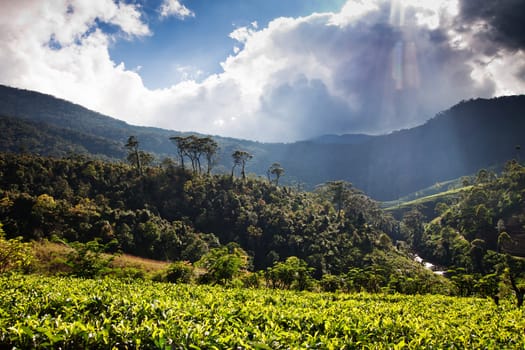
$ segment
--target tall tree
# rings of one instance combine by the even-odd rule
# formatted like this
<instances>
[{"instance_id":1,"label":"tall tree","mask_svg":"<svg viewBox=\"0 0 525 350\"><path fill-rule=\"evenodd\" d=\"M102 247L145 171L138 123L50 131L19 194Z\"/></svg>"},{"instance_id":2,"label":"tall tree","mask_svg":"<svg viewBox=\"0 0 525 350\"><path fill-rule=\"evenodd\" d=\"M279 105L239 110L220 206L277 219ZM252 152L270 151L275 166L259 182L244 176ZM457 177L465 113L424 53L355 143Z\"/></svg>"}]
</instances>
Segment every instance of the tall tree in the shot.
<instances>
[{"instance_id":1,"label":"tall tree","mask_svg":"<svg viewBox=\"0 0 525 350\"><path fill-rule=\"evenodd\" d=\"M252 155L246 151L238 150L232 154L232 159L233 157L234 164L232 168L232 178L234 171L235 167L240 166L241 166L241 171L242 179L244 180L246 179L245 168L247 161L248 161L253 158L253 155Z\"/></svg>"},{"instance_id":2,"label":"tall tree","mask_svg":"<svg viewBox=\"0 0 525 350\"><path fill-rule=\"evenodd\" d=\"M140 161L140 163L137 163L137 158L135 153L129 153L127 159L129 163L138 168L139 164L142 169L149 166L154 162L155 158L152 153L141 151L141 149L138 153L138 158Z\"/></svg>"},{"instance_id":3,"label":"tall tree","mask_svg":"<svg viewBox=\"0 0 525 350\"><path fill-rule=\"evenodd\" d=\"M139 142L135 135L134 137L133 135L129 136L128 140L125 146L129 151L131 155L135 158L135 165L137 169L139 175L143 174L140 155L139 152Z\"/></svg>"},{"instance_id":4,"label":"tall tree","mask_svg":"<svg viewBox=\"0 0 525 350\"><path fill-rule=\"evenodd\" d=\"M214 158L218 150L218 144L210 137L199 137L195 135L185 136L187 137L180 136L170 137L170 140L176 145L182 168L184 169L184 161L187 157L191 162L193 173L202 173L201 158L203 155L206 159L207 163L207 174L210 174L213 164Z\"/></svg>"},{"instance_id":5,"label":"tall tree","mask_svg":"<svg viewBox=\"0 0 525 350\"><path fill-rule=\"evenodd\" d=\"M343 208L345 201L349 198L352 193L352 184L348 182L341 180L335 181L330 181L322 185L318 190L321 195L331 201L335 207L337 213L337 217L340 218L341 212Z\"/></svg>"},{"instance_id":6,"label":"tall tree","mask_svg":"<svg viewBox=\"0 0 525 350\"><path fill-rule=\"evenodd\" d=\"M200 173L201 169L200 158L203 152L202 142L201 139L194 135L191 135L186 138L187 151L187 155L190 159L192 165L192 169L194 173Z\"/></svg>"},{"instance_id":7,"label":"tall tree","mask_svg":"<svg viewBox=\"0 0 525 350\"><path fill-rule=\"evenodd\" d=\"M280 177L285 173L284 168L279 164L281 163L273 163L270 167L267 172L270 183L271 181L271 176L269 175L273 175L275 176L275 180L274 181L276 186L278 186L279 181Z\"/></svg>"},{"instance_id":8,"label":"tall tree","mask_svg":"<svg viewBox=\"0 0 525 350\"><path fill-rule=\"evenodd\" d=\"M180 159L181 166L183 170L185 170L184 159L185 156L187 156L188 148L188 141L186 137L180 136L175 136L168 138L176 145L177 149L177 153Z\"/></svg>"},{"instance_id":9,"label":"tall tree","mask_svg":"<svg viewBox=\"0 0 525 350\"><path fill-rule=\"evenodd\" d=\"M213 167L216 155L219 148L218 143L210 137L206 137L201 139L201 144L202 150L206 158L207 164L207 172L208 176L211 172L212 168Z\"/></svg>"},{"instance_id":10,"label":"tall tree","mask_svg":"<svg viewBox=\"0 0 525 350\"><path fill-rule=\"evenodd\" d=\"M413 248L417 249L420 248L421 242L423 236L424 230L424 223L425 217L421 212L419 207L417 205L408 212L403 215L402 223L404 234L411 244Z\"/></svg>"}]
</instances>

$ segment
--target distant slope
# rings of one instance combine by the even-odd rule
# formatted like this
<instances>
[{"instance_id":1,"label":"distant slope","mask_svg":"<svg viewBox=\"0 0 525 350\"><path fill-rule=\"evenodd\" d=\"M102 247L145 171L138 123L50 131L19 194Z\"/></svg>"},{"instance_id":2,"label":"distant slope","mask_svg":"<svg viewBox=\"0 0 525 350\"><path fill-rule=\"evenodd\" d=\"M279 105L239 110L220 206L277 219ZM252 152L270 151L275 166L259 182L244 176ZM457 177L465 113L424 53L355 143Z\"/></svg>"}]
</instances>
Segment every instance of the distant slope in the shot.
<instances>
[{"instance_id":1,"label":"distant slope","mask_svg":"<svg viewBox=\"0 0 525 350\"><path fill-rule=\"evenodd\" d=\"M29 152L37 154L48 155L59 157L75 154L86 154L94 155L100 158L107 158L111 159L116 158L120 159L125 157L125 151L120 143L105 138L68 129L61 128L42 122L36 122L10 117L0 116L0 130L4 130L0 139L0 150L17 153L22 153Z\"/></svg>"},{"instance_id":2,"label":"distant slope","mask_svg":"<svg viewBox=\"0 0 525 350\"><path fill-rule=\"evenodd\" d=\"M418 198L410 201L402 202L397 202L397 205L392 205L383 209L392 214L398 221L403 218L404 214L415 208L417 208L424 215L426 220L430 221L440 215L439 214L436 209L438 203L443 203L448 205L458 200L462 192L469 190L472 186L463 187L452 189ZM397 201L387 202L391 204Z\"/></svg>"},{"instance_id":3,"label":"distant slope","mask_svg":"<svg viewBox=\"0 0 525 350\"><path fill-rule=\"evenodd\" d=\"M368 141L375 137L375 136L364 134L347 134L339 135L329 134L327 135L323 135L319 137L308 140L314 143L323 144L360 144Z\"/></svg>"},{"instance_id":4,"label":"distant slope","mask_svg":"<svg viewBox=\"0 0 525 350\"><path fill-rule=\"evenodd\" d=\"M397 198L414 190L427 187L435 183L474 173L480 169L500 165L516 156L516 145L525 145L525 96L513 96L488 100L480 99L461 103L442 113L423 125L409 130L400 131L375 139L368 143L361 145L358 153L363 155L360 162L368 168L357 176L355 182L374 197L385 199Z\"/></svg>"},{"instance_id":5,"label":"distant slope","mask_svg":"<svg viewBox=\"0 0 525 350\"><path fill-rule=\"evenodd\" d=\"M131 134L137 134L145 149L159 154L166 153L166 149L170 144L168 137L176 133L161 129L136 127L119 120L94 112L83 107L48 95L30 91L16 89L0 85L0 115L20 118L31 121L48 124L53 126L103 138L122 144Z\"/></svg>"},{"instance_id":6,"label":"distant slope","mask_svg":"<svg viewBox=\"0 0 525 350\"><path fill-rule=\"evenodd\" d=\"M503 164L507 160L517 156L515 146L525 144L525 96L509 96L489 100L481 99L462 102L418 127L380 136L354 135L328 135L312 140L287 144L263 143L214 136L221 148L216 172L228 172L231 168L231 154L234 150L243 149L255 155L247 166L247 172L265 176L267 168L274 162L280 162L286 172L281 181L286 184L299 183L303 188L312 189L318 184L333 180L347 180L377 200L392 200L435 184L475 172L479 169ZM108 145L107 152L105 147L98 148L94 153L114 159L124 158L113 147L123 147L126 140L130 135L136 135L143 150L154 153L158 159L168 156L174 158L176 149L168 138L182 133L157 128L137 127L92 111L80 106L40 93L0 86L0 115L24 119L28 123L43 123L49 126L60 129L60 136L72 144L92 152L87 146L90 142L80 142L79 133ZM3 144L0 150L14 149L9 145Z\"/></svg>"},{"instance_id":7,"label":"distant slope","mask_svg":"<svg viewBox=\"0 0 525 350\"><path fill-rule=\"evenodd\" d=\"M90 110L86 108L52 96L32 91L18 89L0 85L0 116L12 118L4 121L5 127L10 127L6 123L11 123L15 128L28 127L23 133L30 134L36 129L45 125L48 131L52 129L53 136L44 134L36 135L33 139L40 138L48 143L49 139L56 137L61 138L56 143L64 145L69 144L73 149L88 152L115 159L123 159L126 153L124 145L129 135L134 135L139 139L141 149L155 154L159 160L164 157L176 157L176 148L168 138L172 136L183 135L181 132L157 128L133 126L121 121ZM218 171L228 171L231 167L231 154L238 149L244 149L256 155L256 161L248 165L248 171L264 174L273 161L268 153L280 148L283 144L267 144L230 138L214 137L219 143L221 147ZM78 138L78 134L104 141L113 146L93 152L88 146L88 141ZM53 150L51 146L44 149L31 147L36 141L34 140L28 144L29 151L50 155L62 154L62 150ZM0 145L0 151L15 151L20 147L19 143L10 144L6 143ZM14 126L12 117L24 120L18 126ZM113 149L115 146L121 150L117 152Z\"/></svg>"}]
</instances>

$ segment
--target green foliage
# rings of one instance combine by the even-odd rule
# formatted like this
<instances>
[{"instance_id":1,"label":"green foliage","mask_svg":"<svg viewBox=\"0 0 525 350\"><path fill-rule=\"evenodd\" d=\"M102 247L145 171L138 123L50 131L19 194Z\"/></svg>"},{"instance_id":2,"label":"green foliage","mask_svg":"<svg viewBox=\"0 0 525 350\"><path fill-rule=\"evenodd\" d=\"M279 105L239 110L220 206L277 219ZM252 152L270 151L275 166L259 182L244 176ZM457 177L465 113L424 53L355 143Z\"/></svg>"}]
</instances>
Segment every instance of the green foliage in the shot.
<instances>
[{"instance_id":1,"label":"green foliage","mask_svg":"<svg viewBox=\"0 0 525 350\"><path fill-rule=\"evenodd\" d=\"M134 282L107 279L97 280L85 280L14 275L0 279L0 348L134 348L179 349L212 348L278 349L293 348L337 349L352 348L387 349L420 349L424 348L477 349L521 348L525 342L523 311L504 302L497 306L483 298L457 298L427 295L410 296L373 294L331 294L272 290L226 289L219 287L155 283L146 281Z\"/></svg>"},{"instance_id":2,"label":"green foliage","mask_svg":"<svg viewBox=\"0 0 525 350\"><path fill-rule=\"evenodd\" d=\"M375 202L348 184L343 184L340 196L334 197L334 188L330 184L319 187L316 193L297 192L285 186L278 187L265 181L248 178L243 182L226 175L201 176L172 166L162 168L148 168L143 177L137 177L134 169L128 165L74 158L64 159L0 154L0 170L4 175L0 180L0 218L14 235L24 234L30 239L44 238L85 243L98 239L101 245L117 242L110 250L161 260L200 262L203 269L197 271L200 283L262 285L259 277L249 281L243 276L245 270L262 271L279 267L292 255L307 265L293 267L302 271L295 280L275 274L267 282L278 287L301 289L316 288L314 279L321 280L324 273L338 276L342 282L341 290L364 290L377 292L386 289L399 292L428 292L451 293L443 278L420 272L421 267L407 256L406 250L398 250L392 242L400 237L398 226L390 216L383 213ZM359 269L367 279L347 275L353 269ZM231 243L239 244L233 249Z\"/></svg>"},{"instance_id":3,"label":"green foliage","mask_svg":"<svg viewBox=\"0 0 525 350\"><path fill-rule=\"evenodd\" d=\"M322 291L327 292L335 292L342 289L345 283L345 280L339 276L335 276L330 274L324 274L322 277L321 281L319 283L320 286Z\"/></svg>"},{"instance_id":4,"label":"green foliage","mask_svg":"<svg viewBox=\"0 0 525 350\"><path fill-rule=\"evenodd\" d=\"M379 238L382 232L393 235L396 226L392 218L384 215L375 202L353 188L344 198L341 211L337 212L332 205L322 194L297 192L287 187L277 187L264 181L249 179L238 181L225 175L201 176L170 166L163 168L147 168L144 177L137 177L135 168L122 163L111 163L74 157L58 159L26 155L0 154L0 218L13 236L22 235L27 239L54 238L67 241L88 242L98 238L103 245L115 239L121 252L159 260L196 262L211 249L233 242L237 243L249 254L255 270L263 270L278 261L293 255L307 262L309 266L315 268L315 277L319 278L323 273L343 274L352 266L357 265L374 246L383 244L387 241Z\"/></svg>"},{"instance_id":5,"label":"green foliage","mask_svg":"<svg viewBox=\"0 0 525 350\"><path fill-rule=\"evenodd\" d=\"M229 243L228 245L218 248L213 248L196 263L196 266L201 267L206 269L206 272L200 277L200 281L204 283L219 284L225 285L232 281L232 279L240 274L248 265L248 256L244 250L237 244L233 243Z\"/></svg>"},{"instance_id":6,"label":"green foliage","mask_svg":"<svg viewBox=\"0 0 525 350\"><path fill-rule=\"evenodd\" d=\"M0 275L10 271L23 270L28 268L32 261L31 245L21 241L23 240L19 237L12 239L6 239L2 224L0 221Z\"/></svg>"},{"instance_id":7,"label":"green foliage","mask_svg":"<svg viewBox=\"0 0 525 350\"><path fill-rule=\"evenodd\" d=\"M280 163L273 163L269 168L267 172L267 175L270 182L272 181L271 177L272 175L275 177L273 181L274 182L276 186L278 186L280 177L283 176L284 172L285 172L283 167L282 167Z\"/></svg>"},{"instance_id":8,"label":"green foliage","mask_svg":"<svg viewBox=\"0 0 525 350\"><path fill-rule=\"evenodd\" d=\"M216 156L219 146L217 142L210 137L199 137L195 135L191 135L187 136L174 136L169 138L177 146L177 153L179 157L182 170L185 170L184 160L188 158L191 163L193 173L201 174L203 170L201 165L203 157L207 163L207 168L206 173L210 175L212 168L215 164Z\"/></svg>"},{"instance_id":9,"label":"green foliage","mask_svg":"<svg viewBox=\"0 0 525 350\"><path fill-rule=\"evenodd\" d=\"M410 244L424 258L448 270L447 275L456 286L459 295L478 295L492 298L498 304L503 290L511 288L517 300L518 305L522 304L525 289L521 288L519 282L522 278L522 259L525 255L525 243L522 238L525 225L525 217L523 210L525 203L525 168L515 161L510 161L505 166L499 177L484 169L480 170L473 185L463 189L457 201L441 208L440 215L429 223L425 223L422 214L415 209L407 213L402 223L402 231Z\"/></svg>"},{"instance_id":10,"label":"green foliage","mask_svg":"<svg viewBox=\"0 0 525 350\"><path fill-rule=\"evenodd\" d=\"M232 153L233 163L232 171L231 174L233 178L234 173L234 169L240 165L242 178L244 181L246 178L246 174L245 169L247 162L253 158L253 155L248 152L244 150L236 150L236 151Z\"/></svg>"},{"instance_id":11,"label":"green foliage","mask_svg":"<svg viewBox=\"0 0 525 350\"><path fill-rule=\"evenodd\" d=\"M108 272L108 269L113 259L113 256L104 256L103 252L106 250L106 246L101 244L96 240L84 243L75 242L71 244L72 250L67 256L66 263L72 270L71 274L76 277L91 278L98 277Z\"/></svg>"},{"instance_id":12,"label":"green foliage","mask_svg":"<svg viewBox=\"0 0 525 350\"><path fill-rule=\"evenodd\" d=\"M129 153L126 159L133 167L137 167L138 169L138 164L140 164L142 168L143 167L147 167L152 165L155 159L153 155L149 153L142 151L138 151L138 158L140 163L137 163L137 157L134 153Z\"/></svg>"},{"instance_id":13,"label":"green foliage","mask_svg":"<svg viewBox=\"0 0 525 350\"><path fill-rule=\"evenodd\" d=\"M166 276L166 280L173 283L190 283L194 276L194 270L193 266L189 263L184 261L178 261L171 264L168 269Z\"/></svg>"},{"instance_id":14,"label":"green foliage","mask_svg":"<svg viewBox=\"0 0 525 350\"><path fill-rule=\"evenodd\" d=\"M266 274L266 278L272 288L303 290L307 289L312 286L313 281L311 275L314 269L313 268L309 268L306 262L294 256L292 256L287 258L284 262L278 262L272 267L267 269Z\"/></svg>"}]
</instances>

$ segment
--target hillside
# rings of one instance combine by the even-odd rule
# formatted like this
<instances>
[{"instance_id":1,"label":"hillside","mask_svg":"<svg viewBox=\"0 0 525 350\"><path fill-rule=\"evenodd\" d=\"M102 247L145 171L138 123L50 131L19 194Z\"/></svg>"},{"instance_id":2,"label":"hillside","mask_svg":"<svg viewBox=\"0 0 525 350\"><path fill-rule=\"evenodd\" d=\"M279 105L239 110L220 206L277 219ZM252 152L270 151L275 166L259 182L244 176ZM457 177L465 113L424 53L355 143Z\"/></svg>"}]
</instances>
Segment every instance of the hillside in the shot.
<instances>
[{"instance_id":1,"label":"hillside","mask_svg":"<svg viewBox=\"0 0 525 350\"><path fill-rule=\"evenodd\" d=\"M0 141L0 149L7 152L22 153L30 153L60 157L75 154L89 155L104 159L122 159L127 155L121 143L110 139L92 134L55 126L51 124L10 117L0 116L0 127L4 132Z\"/></svg>"},{"instance_id":2,"label":"hillside","mask_svg":"<svg viewBox=\"0 0 525 350\"><path fill-rule=\"evenodd\" d=\"M506 164L501 174L496 175L481 169L473 185L465 187L456 193L456 199L446 204L442 203L438 211L440 215L427 226L419 247L419 251L430 259L447 266L455 265L461 267L484 272L494 267L494 261L482 261L489 258L483 256L491 252L506 252L514 255L525 256L525 246L522 239L525 225L525 168L514 160ZM474 248L479 250L480 256L470 262L475 266L469 266L457 256L463 245L464 250L461 254L472 254ZM465 247L465 241L471 245Z\"/></svg>"},{"instance_id":3,"label":"hillside","mask_svg":"<svg viewBox=\"0 0 525 350\"><path fill-rule=\"evenodd\" d=\"M209 176L194 174L176 167L160 168L156 167L146 168L144 176L138 176L134 168L122 163L112 163L76 157L62 159L0 153L0 220L8 237L23 236L25 240L48 240L64 242L92 242L96 240L113 251L117 251L155 260L199 262L210 253L240 249L246 254L247 268L253 271L263 271L284 263L303 262L315 279L336 275L346 276L348 288L376 291L387 287L398 292L451 292L442 277L435 275L413 260L409 252L395 248L391 238L398 234L395 221L379 209L376 203L346 183L336 182L327 184L314 193L300 192L256 179L243 180L224 175ZM344 281L342 276L331 281L336 286ZM411 283L406 285L398 282L409 278Z\"/></svg>"},{"instance_id":4,"label":"hillside","mask_svg":"<svg viewBox=\"0 0 525 350\"><path fill-rule=\"evenodd\" d=\"M326 183L314 192L301 192L258 179L193 173L176 166L146 167L142 176L131 165L93 160L80 156L57 158L0 153L0 219L8 238L18 236L37 241L44 239L60 242L84 242L104 245L112 252L118 251L143 257L167 261L185 261L205 270L204 277L213 272L206 259L232 258L243 264L244 269L255 272L255 281L264 275L266 286L290 288L291 283L276 276L283 271L300 270L307 277L311 273L325 290L384 291L407 293L439 293L490 296L498 303L500 282L513 291L521 305L525 296L525 260L517 256L525 256L523 242L525 183L525 168L515 161L508 162L499 176L483 169L478 172L473 184L458 191L448 204L441 202L436 210L440 216L428 222L415 207L404 215L400 223L382 211L375 202L348 183L340 181ZM439 266L450 280L432 272L414 260L414 253ZM310 279L304 278L297 288L306 289ZM231 277L212 280L224 284ZM198 278L203 284L211 281Z\"/></svg>"},{"instance_id":5,"label":"hillside","mask_svg":"<svg viewBox=\"0 0 525 350\"><path fill-rule=\"evenodd\" d=\"M512 96L487 100L481 99L465 101L439 114L425 124L418 127L375 137L364 135L321 136L317 139L286 144L270 144L213 136L220 146L218 163L214 170L218 173L228 173L232 165L231 154L238 149L246 150L254 156L247 165L247 172L265 176L268 168L273 162L279 162L285 170L283 183L300 185L307 190L327 181L341 179L352 183L376 200L393 200L434 184L474 173L479 169L502 165L507 160L517 156L516 145L525 145L525 133L521 132L525 126L525 96ZM118 147L122 147L130 135L135 135L144 151L153 152L159 161L166 157L176 158L176 148L168 139L181 133L160 129L133 126L48 95L0 86L0 115L11 118L3 118L4 128L9 129L24 127L26 136L46 124L47 132L35 136L34 141L22 146L12 137L13 143L0 144L2 151L21 149L33 152L32 144L56 144L59 150L36 148L38 152L46 155L67 153L71 150L90 153L113 159L123 159ZM20 118L25 121L17 125L13 118Z\"/></svg>"},{"instance_id":6,"label":"hillside","mask_svg":"<svg viewBox=\"0 0 525 350\"><path fill-rule=\"evenodd\" d=\"M25 155L0 154L0 219L6 231L13 236L21 235L29 239L56 238L71 241L88 241L97 237L107 244L114 238L123 252L161 260L198 260L208 249L236 241L253 257L253 264L256 269L272 266L273 262L294 255L306 260L320 271L338 273L346 269L350 262L372 250L383 231L390 232L393 226L391 219L380 212L374 202L350 188L340 188L348 198L359 198L359 201L345 202L344 208L347 213L344 217L333 208L332 199L335 188L327 187L315 194L295 191L258 180L243 180L220 175L210 177L191 173L177 168L148 168L144 177L138 177L134 169L124 164L115 164L99 161L87 161L82 157L58 159ZM352 248L359 248L354 257L349 253ZM364 224L376 227L365 229Z\"/></svg>"}]
</instances>

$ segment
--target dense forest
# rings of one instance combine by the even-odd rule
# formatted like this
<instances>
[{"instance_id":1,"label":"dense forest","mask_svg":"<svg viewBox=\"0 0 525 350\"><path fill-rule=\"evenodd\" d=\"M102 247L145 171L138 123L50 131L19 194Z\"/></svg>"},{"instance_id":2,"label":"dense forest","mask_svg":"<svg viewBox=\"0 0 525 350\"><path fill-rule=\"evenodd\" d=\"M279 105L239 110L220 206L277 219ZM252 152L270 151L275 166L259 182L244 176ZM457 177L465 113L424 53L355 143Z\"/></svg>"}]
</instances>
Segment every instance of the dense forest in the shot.
<instances>
[{"instance_id":1,"label":"dense forest","mask_svg":"<svg viewBox=\"0 0 525 350\"><path fill-rule=\"evenodd\" d=\"M246 172L265 177L268 167L273 163L279 163L286 171L286 176L281 181L285 184L312 190L319 184L338 179L350 182L376 200L393 200L434 184L474 173L483 168L501 168L507 160L519 156L516 146L525 144L525 122L522 117L525 110L525 96L507 96L488 100L482 99L464 101L440 113L423 125L406 130L396 131L386 135L326 135L315 139L289 143L264 143L213 136L219 146L214 169L215 174L227 173L231 167L230 162L232 153L241 148L254 156L247 166ZM95 155L99 158L119 161L125 156L122 152L128 136L134 135L139 139L143 150L153 155L157 164L167 157L177 159L176 149L169 138L174 136L202 135L152 128L133 126L60 99L35 92L0 86L0 123L6 133L5 137L0 143L0 151L28 151L59 157L71 154Z\"/></svg>"},{"instance_id":2,"label":"dense forest","mask_svg":"<svg viewBox=\"0 0 525 350\"><path fill-rule=\"evenodd\" d=\"M123 252L144 257L172 262L179 261L177 273L192 264L209 272L217 268L215 264L225 257L233 258L241 271L263 272L269 286L289 288L293 282L275 276L282 270L303 271L308 278L295 287L302 289L318 283L328 290L366 290L374 292L387 290L408 293L436 293L491 296L496 302L505 290L512 291L523 303L523 259L516 257L524 254L522 239L525 220L525 168L515 161L508 162L500 176L482 169L456 201L438 204L439 217L426 219L417 207L406 213L400 223L381 210L377 203L346 181L327 182L311 193L278 184L275 176L265 180L244 175L237 167L240 163L239 153L232 153L232 173L213 174L197 169L205 169L204 154L200 168L182 167L170 161L158 166L137 163L132 155L141 155L130 144L128 163L103 161L80 156L55 158L24 154L0 153L0 219L8 238L23 236L25 240L49 240L57 242L97 242L105 246L108 252ZM234 275L203 275L202 283L228 283ZM438 275L413 259L417 253L444 271Z\"/></svg>"},{"instance_id":3,"label":"dense forest","mask_svg":"<svg viewBox=\"0 0 525 350\"><path fill-rule=\"evenodd\" d=\"M418 277L423 289L432 287L423 285L427 280L436 282L440 279L411 260L406 252L395 248L390 237L399 235L398 226L394 220L379 209L376 203L348 183L338 181L325 184L314 193L300 192L287 187L276 186L275 181L265 181L248 177L243 179L231 174L213 175L202 174L170 165L163 167L145 167L143 176L138 174L136 166L77 157L55 158L4 153L0 155L1 190L0 195L0 219L9 237L22 235L25 239L38 240L45 239L70 242L87 242L98 239L112 250L160 260L197 262L214 249L229 247L234 243L245 251L249 261L246 268L255 271L269 268L291 257L298 258L311 268L312 276L319 278L324 275L343 275L352 270L371 291L388 285L400 268L407 270L395 278ZM367 273L383 277L373 283L365 277Z\"/></svg>"},{"instance_id":4,"label":"dense forest","mask_svg":"<svg viewBox=\"0 0 525 350\"><path fill-rule=\"evenodd\" d=\"M454 279L460 287L461 293L467 295L471 294L476 280L488 290L493 289L490 293L497 301L500 281L504 281L511 286L518 299L520 306L523 301L525 286L523 278L525 271L524 257L525 253L524 235L525 231L525 168L514 160L507 163L499 175L483 169L479 171L472 184L466 183L467 187L460 194L457 200L450 203L441 202L435 207L439 215L428 223L424 223L424 217L416 207L406 214L403 221L410 227L411 244L422 256L448 268L448 276Z\"/></svg>"}]
</instances>

